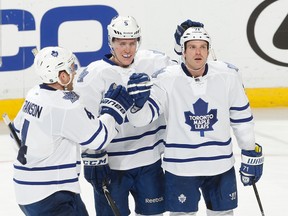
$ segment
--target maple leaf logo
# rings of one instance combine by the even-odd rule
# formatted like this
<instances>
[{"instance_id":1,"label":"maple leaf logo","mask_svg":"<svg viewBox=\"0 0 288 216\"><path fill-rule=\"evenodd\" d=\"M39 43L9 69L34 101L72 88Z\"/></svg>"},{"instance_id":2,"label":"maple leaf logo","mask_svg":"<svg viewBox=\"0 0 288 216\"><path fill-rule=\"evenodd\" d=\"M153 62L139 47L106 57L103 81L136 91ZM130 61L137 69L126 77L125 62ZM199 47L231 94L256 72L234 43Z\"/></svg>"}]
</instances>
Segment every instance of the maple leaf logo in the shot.
<instances>
[{"instance_id":1,"label":"maple leaf logo","mask_svg":"<svg viewBox=\"0 0 288 216\"><path fill-rule=\"evenodd\" d=\"M211 131L213 130L212 126L218 121L217 116L217 110L215 109L211 109L208 113L208 105L205 101L200 98L193 105L194 110L195 114L190 111L188 111L184 112L185 118L185 123L191 126L191 131L198 131L200 132L200 136L203 137L205 131Z\"/></svg>"},{"instance_id":2,"label":"maple leaf logo","mask_svg":"<svg viewBox=\"0 0 288 216\"><path fill-rule=\"evenodd\" d=\"M63 91L64 94L63 99L69 100L73 103L79 99L79 97L75 92L71 91L70 92L68 91Z\"/></svg>"}]
</instances>

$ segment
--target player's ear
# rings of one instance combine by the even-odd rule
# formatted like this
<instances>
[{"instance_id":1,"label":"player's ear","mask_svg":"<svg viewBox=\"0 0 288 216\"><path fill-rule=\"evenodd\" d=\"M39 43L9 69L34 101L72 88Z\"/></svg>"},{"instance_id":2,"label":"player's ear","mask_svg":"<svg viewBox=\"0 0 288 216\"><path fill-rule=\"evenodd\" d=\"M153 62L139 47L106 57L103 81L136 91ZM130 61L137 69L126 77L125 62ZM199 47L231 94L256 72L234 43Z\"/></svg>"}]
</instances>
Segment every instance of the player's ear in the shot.
<instances>
[{"instance_id":1,"label":"player's ear","mask_svg":"<svg viewBox=\"0 0 288 216\"><path fill-rule=\"evenodd\" d=\"M63 70L64 71L60 71L59 74L58 78L59 78L60 83L66 83L68 78L69 81L69 76L67 72Z\"/></svg>"}]
</instances>

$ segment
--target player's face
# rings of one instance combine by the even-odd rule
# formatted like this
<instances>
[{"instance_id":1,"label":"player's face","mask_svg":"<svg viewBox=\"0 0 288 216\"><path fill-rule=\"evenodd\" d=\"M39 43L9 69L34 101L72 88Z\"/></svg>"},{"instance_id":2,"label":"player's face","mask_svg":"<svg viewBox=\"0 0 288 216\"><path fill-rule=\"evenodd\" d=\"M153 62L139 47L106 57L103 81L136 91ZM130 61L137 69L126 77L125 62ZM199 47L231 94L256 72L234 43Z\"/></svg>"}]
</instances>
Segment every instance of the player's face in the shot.
<instances>
[{"instance_id":1,"label":"player's face","mask_svg":"<svg viewBox=\"0 0 288 216\"><path fill-rule=\"evenodd\" d=\"M207 61L207 60L209 53L208 48L208 44L206 41L200 40L191 40L186 43L185 54L184 52L185 63L188 67L194 70L196 70L202 67Z\"/></svg>"},{"instance_id":2,"label":"player's face","mask_svg":"<svg viewBox=\"0 0 288 216\"><path fill-rule=\"evenodd\" d=\"M112 46L113 48L113 54L112 61L113 61L118 65L122 67L126 67L130 65L132 62L134 58L137 51L138 44L137 39L115 39L113 42Z\"/></svg>"}]
</instances>

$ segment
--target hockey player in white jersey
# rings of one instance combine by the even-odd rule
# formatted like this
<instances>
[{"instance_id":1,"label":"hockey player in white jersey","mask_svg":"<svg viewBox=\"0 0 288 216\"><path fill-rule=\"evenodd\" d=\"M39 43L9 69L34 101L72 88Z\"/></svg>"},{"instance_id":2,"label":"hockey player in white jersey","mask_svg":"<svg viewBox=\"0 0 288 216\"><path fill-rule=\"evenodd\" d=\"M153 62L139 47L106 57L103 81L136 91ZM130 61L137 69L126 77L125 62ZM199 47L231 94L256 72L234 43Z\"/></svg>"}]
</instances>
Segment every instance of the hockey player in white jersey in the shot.
<instances>
[{"instance_id":1,"label":"hockey player in white jersey","mask_svg":"<svg viewBox=\"0 0 288 216\"><path fill-rule=\"evenodd\" d=\"M34 87L29 91L22 107L14 120L13 124L16 132L21 140L21 146L18 152L18 157L14 164L14 183L17 202L25 215L30 216L48 216L55 215L88 216L86 208L80 197L80 191L79 178L81 162L81 147L95 150L99 150L106 147L117 134L116 124L123 122L125 112L134 102L123 86L111 86L106 94L106 98L101 104L102 109L99 116L91 112L79 102L79 97L76 93L72 91L72 81L75 74L75 57L73 53L61 47L46 47L39 51L35 58L34 63L35 69L43 83ZM105 102L114 100L115 106L111 106Z\"/></svg>"},{"instance_id":2,"label":"hockey player in white jersey","mask_svg":"<svg viewBox=\"0 0 288 216\"><path fill-rule=\"evenodd\" d=\"M206 204L208 216L232 216L238 201L235 172L234 167L235 159L234 159L230 129L232 128L238 144L242 152L242 161L240 171L241 180L244 185L251 185L259 180L262 174L263 165L262 146L255 144L253 116L237 68L229 64L219 61L207 61L211 44L210 36L203 27L190 27L184 33L180 40L184 62L179 65L167 67L163 72L159 74L152 87L150 97L141 109L136 112L128 111L127 116L131 124L139 127L146 125L158 118L163 112L167 123L163 164L165 175L165 202L166 210L170 211L170 215L196 215L201 194L200 189ZM137 92L146 90L139 80L140 74L133 74L128 83L128 91L132 96L137 98Z\"/></svg>"},{"instance_id":3,"label":"hockey player in white jersey","mask_svg":"<svg viewBox=\"0 0 288 216\"><path fill-rule=\"evenodd\" d=\"M102 166L84 166L85 178L93 185L94 189L95 205L97 216L114 216L102 192L102 183L105 178L111 179L111 183L108 187L112 196L122 215L130 215L128 197L130 192L135 199L135 212L139 215L161 215L164 211L164 175L161 166L161 154L163 147L163 141L161 135L165 128L165 124L160 120L154 122L148 126L139 128L135 128L127 121L118 128L119 133L111 142L107 148L109 163ZM74 86L76 92L80 95L87 107L95 112L98 112L100 103L104 93L112 82L126 86L129 77L135 72L145 72L149 74L156 72L169 65L177 64L167 56L159 52L147 50L138 50L141 43L141 31L135 19L130 16L119 16L114 18L108 26L108 37L111 54L104 55L103 59L91 63L79 76ZM141 107L145 97L149 97L149 92L140 95L143 97L135 101L136 106ZM84 162L88 157L97 157L97 153L89 155L85 154L83 158ZM150 79L148 75L145 79L147 81ZM99 154L101 158L105 152Z\"/></svg>"}]
</instances>

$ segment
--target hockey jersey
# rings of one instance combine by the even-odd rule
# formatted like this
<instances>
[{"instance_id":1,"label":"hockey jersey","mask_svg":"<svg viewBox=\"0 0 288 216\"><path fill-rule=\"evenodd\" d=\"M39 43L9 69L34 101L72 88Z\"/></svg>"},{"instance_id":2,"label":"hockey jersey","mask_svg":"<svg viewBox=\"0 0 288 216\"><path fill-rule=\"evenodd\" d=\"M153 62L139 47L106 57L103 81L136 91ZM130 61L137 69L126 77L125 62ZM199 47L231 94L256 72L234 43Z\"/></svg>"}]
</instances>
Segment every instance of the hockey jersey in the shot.
<instances>
[{"instance_id":1,"label":"hockey jersey","mask_svg":"<svg viewBox=\"0 0 288 216\"><path fill-rule=\"evenodd\" d=\"M33 88L29 91L22 107L14 120L14 126L21 139L21 147L18 153L18 157L14 164L14 183L17 202L22 205L34 203L43 199L57 191L64 190L80 193L79 178L81 161L80 154L80 145L84 148L99 149L105 148L107 145L117 133L115 126L115 121L113 117L107 114L102 115L99 119L79 102L79 96L74 92L56 90L44 84Z\"/></svg>"},{"instance_id":2,"label":"hockey jersey","mask_svg":"<svg viewBox=\"0 0 288 216\"><path fill-rule=\"evenodd\" d=\"M228 170L233 166L235 161L233 153L231 133L232 128L238 144L241 149L253 150L255 146L255 140L253 128L253 118L247 97L244 90L238 71L234 66L223 62L216 61L212 61L206 64L204 75L196 78L192 77L184 64L167 67L164 72L159 75L152 88L149 101L141 110L136 113L128 113L128 120L135 126L143 126L156 119L163 112L167 123L163 164L164 169L176 175L183 176L208 176L220 174Z\"/></svg>"},{"instance_id":3,"label":"hockey jersey","mask_svg":"<svg viewBox=\"0 0 288 216\"><path fill-rule=\"evenodd\" d=\"M111 83L122 84L120 85L127 86L128 78L134 73L144 72L150 75L159 71L167 66L177 64L173 61L170 58L162 53L150 50L139 50L136 55L132 64L126 68L120 67L110 60L111 54L106 56L101 60L93 62L85 69L79 75L76 82L74 84L74 89L81 97L82 102L97 114L99 111L99 106L105 92L109 87ZM162 135L165 128L165 124L161 118L160 119L147 126L136 128L127 121L116 128L119 132L106 149L109 157L109 165L111 169L120 170L126 170L151 164L160 159L163 146L163 139Z\"/></svg>"}]
</instances>

